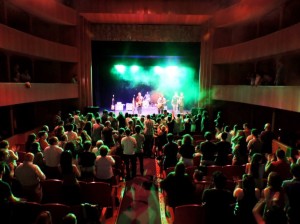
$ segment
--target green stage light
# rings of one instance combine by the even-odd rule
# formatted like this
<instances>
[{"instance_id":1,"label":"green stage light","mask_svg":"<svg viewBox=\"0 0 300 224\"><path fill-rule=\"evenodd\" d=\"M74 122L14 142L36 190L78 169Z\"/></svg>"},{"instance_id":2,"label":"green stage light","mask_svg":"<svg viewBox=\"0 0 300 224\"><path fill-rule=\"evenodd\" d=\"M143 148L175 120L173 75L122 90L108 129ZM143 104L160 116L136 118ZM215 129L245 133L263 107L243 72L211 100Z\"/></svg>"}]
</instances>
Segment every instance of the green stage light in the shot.
<instances>
[{"instance_id":1,"label":"green stage light","mask_svg":"<svg viewBox=\"0 0 300 224\"><path fill-rule=\"evenodd\" d=\"M134 73L138 72L140 68L140 67L136 65L132 65L130 68L130 71Z\"/></svg>"},{"instance_id":2,"label":"green stage light","mask_svg":"<svg viewBox=\"0 0 300 224\"><path fill-rule=\"evenodd\" d=\"M119 65L115 65L114 67L116 71L120 74L124 74L126 70L126 67L123 65L117 64Z\"/></svg>"},{"instance_id":3,"label":"green stage light","mask_svg":"<svg viewBox=\"0 0 300 224\"><path fill-rule=\"evenodd\" d=\"M154 74L159 75L164 73L164 68L163 68L160 66L154 66Z\"/></svg>"}]
</instances>

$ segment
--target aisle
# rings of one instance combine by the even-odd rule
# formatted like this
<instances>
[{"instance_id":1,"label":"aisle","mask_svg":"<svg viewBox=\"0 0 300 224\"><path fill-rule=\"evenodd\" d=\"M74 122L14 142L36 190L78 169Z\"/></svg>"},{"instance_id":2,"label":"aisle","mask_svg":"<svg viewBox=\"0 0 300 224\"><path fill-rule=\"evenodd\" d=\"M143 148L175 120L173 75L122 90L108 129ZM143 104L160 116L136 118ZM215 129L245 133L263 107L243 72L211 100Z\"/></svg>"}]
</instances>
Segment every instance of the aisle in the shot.
<instances>
[{"instance_id":1,"label":"aisle","mask_svg":"<svg viewBox=\"0 0 300 224\"><path fill-rule=\"evenodd\" d=\"M117 219L117 224L131 223L138 224L161 224L160 207L158 197L158 191L157 187L153 182L154 176L156 176L156 172L155 159L145 159L144 162L145 172L145 176L136 176L133 180L126 182L126 186L124 192L123 198L120 207L119 215Z\"/></svg>"}]
</instances>

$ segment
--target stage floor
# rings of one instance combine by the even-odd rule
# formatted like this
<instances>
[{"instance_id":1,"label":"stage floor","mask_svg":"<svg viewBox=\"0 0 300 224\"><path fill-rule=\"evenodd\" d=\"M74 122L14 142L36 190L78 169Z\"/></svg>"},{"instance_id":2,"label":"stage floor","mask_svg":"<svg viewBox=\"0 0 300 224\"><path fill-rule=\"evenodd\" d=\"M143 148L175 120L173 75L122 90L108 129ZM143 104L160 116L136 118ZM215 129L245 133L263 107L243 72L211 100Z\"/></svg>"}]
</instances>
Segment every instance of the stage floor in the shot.
<instances>
[{"instance_id":1,"label":"stage floor","mask_svg":"<svg viewBox=\"0 0 300 224\"><path fill-rule=\"evenodd\" d=\"M143 107L142 110L142 115L146 115L145 116L149 114L158 114L158 108L155 106L151 106L147 107ZM137 109L136 107L134 111L130 110L125 110L127 109L121 110L115 110L114 112L117 114L121 111L121 112L126 113L126 112L130 114L137 114ZM165 109L169 112L167 113L172 113L172 109L168 109L167 106ZM188 109L183 112L184 114L189 113Z\"/></svg>"}]
</instances>

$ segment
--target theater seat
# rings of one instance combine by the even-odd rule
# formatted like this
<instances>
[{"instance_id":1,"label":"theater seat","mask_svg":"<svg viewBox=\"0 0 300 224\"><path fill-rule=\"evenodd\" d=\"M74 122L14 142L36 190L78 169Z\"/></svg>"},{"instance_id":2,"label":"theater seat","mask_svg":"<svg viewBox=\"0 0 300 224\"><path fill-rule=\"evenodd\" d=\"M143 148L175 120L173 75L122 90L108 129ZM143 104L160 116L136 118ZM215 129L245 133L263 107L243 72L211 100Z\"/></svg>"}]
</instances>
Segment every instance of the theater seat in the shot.
<instances>
[{"instance_id":1,"label":"theater seat","mask_svg":"<svg viewBox=\"0 0 300 224\"><path fill-rule=\"evenodd\" d=\"M89 182L84 185L84 186L82 190L83 201L86 203L94 204L98 205L101 210L101 213L99 219L102 220L111 215L112 215L115 208L115 192L116 188L112 188L110 184L102 182Z\"/></svg>"},{"instance_id":2,"label":"theater seat","mask_svg":"<svg viewBox=\"0 0 300 224\"><path fill-rule=\"evenodd\" d=\"M52 219L52 223L58 223L58 224L62 222L62 218L66 215L71 212L71 208L68 206L63 204L55 203L47 203L49 204L44 204L42 205L42 209L45 211L49 211L51 214Z\"/></svg>"},{"instance_id":3,"label":"theater seat","mask_svg":"<svg viewBox=\"0 0 300 224\"><path fill-rule=\"evenodd\" d=\"M204 210L202 206L200 205L195 204L191 204L189 205L184 205L176 207L175 210L174 224L203 224L204 222Z\"/></svg>"},{"instance_id":4,"label":"theater seat","mask_svg":"<svg viewBox=\"0 0 300 224\"><path fill-rule=\"evenodd\" d=\"M41 204L34 202L23 202L21 203L17 203L13 204L13 208L12 219L13 217L12 223L16 223L29 224L35 223L35 220L42 210L42 208Z\"/></svg>"},{"instance_id":5,"label":"theater seat","mask_svg":"<svg viewBox=\"0 0 300 224\"><path fill-rule=\"evenodd\" d=\"M227 179L231 180L236 179L241 179L242 176L245 172L245 167L243 166L231 165L227 165L223 167L223 173L227 178Z\"/></svg>"},{"instance_id":6,"label":"theater seat","mask_svg":"<svg viewBox=\"0 0 300 224\"><path fill-rule=\"evenodd\" d=\"M42 203L63 203L64 200L63 195L62 185L62 181L57 179L48 179L41 182L42 187L43 195Z\"/></svg>"},{"instance_id":7,"label":"theater seat","mask_svg":"<svg viewBox=\"0 0 300 224\"><path fill-rule=\"evenodd\" d=\"M223 171L222 166L207 166L207 173L206 175L208 180L210 180L214 172L219 171L223 172L221 171Z\"/></svg>"}]
</instances>

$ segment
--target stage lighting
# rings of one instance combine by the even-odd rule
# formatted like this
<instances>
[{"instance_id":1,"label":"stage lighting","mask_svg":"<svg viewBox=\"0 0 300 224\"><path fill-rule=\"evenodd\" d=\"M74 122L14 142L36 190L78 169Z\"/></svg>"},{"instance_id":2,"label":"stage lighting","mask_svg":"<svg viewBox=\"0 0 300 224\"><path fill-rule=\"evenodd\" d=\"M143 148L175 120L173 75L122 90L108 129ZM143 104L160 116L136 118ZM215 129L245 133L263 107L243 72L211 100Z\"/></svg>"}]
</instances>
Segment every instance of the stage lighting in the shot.
<instances>
[{"instance_id":1,"label":"stage lighting","mask_svg":"<svg viewBox=\"0 0 300 224\"><path fill-rule=\"evenodd\" d=\"M160 66L155 66L154 69L154 73L160 75L164 73L164 69Z\"/></svg>"},{"instance_id":2,"label":"stage lighting","mask_svg":"<svg viewBox=\"0 0 300 224\"><path fill-rule=\"evenodd\" d=\"M138 72L140 68L140 67L136 65L132 65L130 68L130 71L134 73Z\"/></svg>"},{"instance_id":3,"label":"stage lighting","mask_svg":"<svg viewBox=\"0 0 300 224\"><path fill-rule=\"evenodd\" d=\"M123 65L116 65L114 66L117 72L121 74L124 74L126 70L126 67Z\"/></svg>"}]
</instances>

